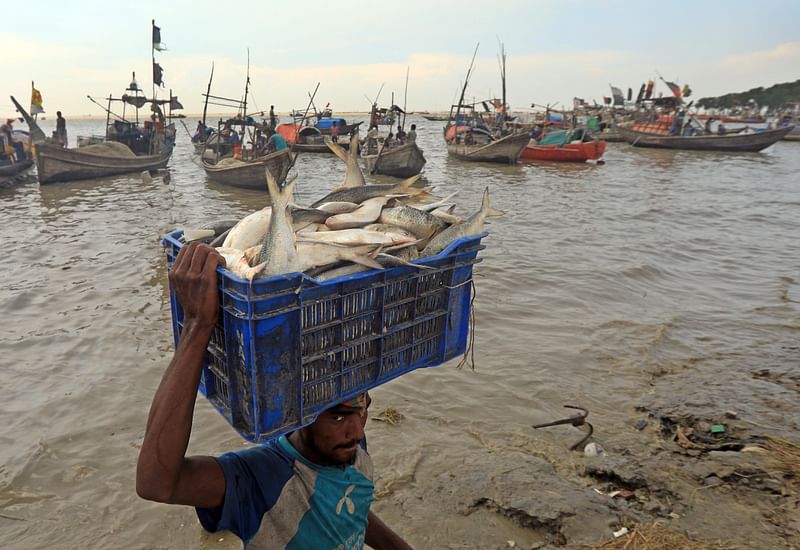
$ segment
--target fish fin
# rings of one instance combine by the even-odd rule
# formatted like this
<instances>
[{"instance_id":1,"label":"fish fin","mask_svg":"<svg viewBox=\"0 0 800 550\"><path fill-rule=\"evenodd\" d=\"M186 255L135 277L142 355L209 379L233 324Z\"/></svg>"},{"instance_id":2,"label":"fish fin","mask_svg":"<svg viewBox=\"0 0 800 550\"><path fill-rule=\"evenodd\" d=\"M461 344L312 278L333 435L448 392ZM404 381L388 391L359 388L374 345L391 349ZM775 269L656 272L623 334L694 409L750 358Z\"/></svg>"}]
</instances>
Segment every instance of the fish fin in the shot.
<instances>
[{"instance_id":1,"label":"fish fin","mask_svg":"<svg viewBox=\"0 0 800 550\"><path fill-rule=\"evenodd\" d=\"M341 160L347 164L348 158L348 153L340 146L329 139L325 139L325 143L332 152Z\"/></svg>"},{"instance_id":2,"label":"fish fin","mask_svg":"<svg viewBox=\"0 0 800 550\"><path fill-rule=\"evenodd\" d=\"M352 256L354 257L348 258L351 262L375 269L384 269L383 265L373 258L369 256Z\"/></svg>"},{"instance_id":3,"label":"fish fin","mask_svg":"<svg viewBox=\"0 0 800 550\"><path fill-rule=\"evenodd\" d=\"M257 245L247 249L243 252L243 256L246 261L248 265L252 265L255 261L256 262L261 252L263 245Z\"/></svg>"},{"instance_id":4,"label":"fish fin","mask_svg":"<svg viewBox=\"0 0 800 550\"><path fill-rule=\"evenodd\" d=\"M392 246L384 248L384 252L391 252L403 249L417 244L424 239L419 239L417 240Z\"/></svg>"},{"instance_id":5,"label":"fish fin","mask_svg":"<svg viewBox=\"0 0 800 550\"><path fill-rule=\"evenodd\" d=\"M418 173L417 175L411 177L403 181L395 188L394 192L405 192L411 189L408 189L421 177Z\"/></svg>"}]
</instances>

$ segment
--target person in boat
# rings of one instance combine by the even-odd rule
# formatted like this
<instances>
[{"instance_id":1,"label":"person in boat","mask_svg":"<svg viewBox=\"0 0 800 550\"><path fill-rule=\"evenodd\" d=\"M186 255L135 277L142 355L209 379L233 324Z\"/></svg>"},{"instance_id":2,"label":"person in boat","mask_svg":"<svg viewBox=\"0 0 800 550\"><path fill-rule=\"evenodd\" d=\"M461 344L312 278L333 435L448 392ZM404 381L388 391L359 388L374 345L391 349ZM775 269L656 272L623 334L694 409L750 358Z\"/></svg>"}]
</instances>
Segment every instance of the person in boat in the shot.
<instances>
[{"instance_id":1,"label":"person in boat","mask_svg":"<svg viewBox=\"0 0 800 550\"><path fill-rule=\"evenodd\" d=\"M365 137L363 145L364 145L368 154L378 154L378 133L377 128L371 128Z\"/></svg>"},{"instance_id":2,"label":"person in boat","mask_svg":"<svg viewBox=\"0 0 800 550\"><path fill-rule=\"evenodd\" d=\"M197 143L204 142L207 135L206 132L206 128L202 120L198 122L196 132L192 138L192 142Z\"/></svg>"},{"instance_id":3,"label":"person in boat","mask_svg":"<svg viewBox=\"0 0 800 550\"><path fill-rule=\"evenodd\" d=\"M370 121L369 130L378 128L379 116L376 102L372 104L370 115Z\"/></svg>"},{"instance_id":4,"label":"person in boat","mask_svg":"<svg viewBox=\"0 0 800 550\"><path fill-rule=\"evenodd\" d=\"M384 141L383 147L388 149L389 148L395 145L395 142L394 135L390 130Z\"/></svg>"},{"instance_id":5,"label":"person in boat","mask_svg":"<svg viewBox=\"0 0 800 550\"><path fill-rule=\"evenodd\" d=\"M338 121L334 120L332 123L331 130L331 141L335 143L339 142L338 141L339 131Z\"/></svg>"},{"instance_id":6,"label":"person in boat","mask_svg":"<svg viewBox=\"0 0 800 550\"><path fill-rule=\"evenodd\" d=\"M710 134L712 133L711 129L711 125L714 119L713 117L708 117L704 125L704 130L706 134Z\"/></svg>"},{"instance_id":7,"label":"person in boat","mask_svg":"<svg viewBox=\"0 0 800 550\"><path fill-rule=\"evenodd\" d=\"M717 130L717 134L720 135L726 135L727 131L724 125L720 122L718 125Z\"/></svg>"},{"instance_id":8,"label":"person in boat","mask_svg":"<svg viewBox=\"0 0 800 550\"><path fill-rule=\"evenodd\" d=\"M472 129L471 128L466 131L464 138L464 144L467 145L472 145L475 143L475 139L474 134Z\"/></svg>"},{"instance_id":9,"label":"person in boat","mask_svg":"<svg viewBox=\"0 0 800 550\"><path fill-rule=\"evenodd\" d=\"M276 128L277 124L277 118L274 111L274 105L270 105L269 118L269 128L271 132L274 132Z\"/></svg>"},{"instance_id":10,"label":"person in boat","mask_svg":"<svg viewBox=\"0 0 800 550\"><path fill-rule=\"evenodd\" d=\"M530 138L538 142L543 136L543 128L541 124L536 124L531 132Z\"/></svg>"},{"instance_id":11,"label":"person in boat","mask_svg":"<svg viewBox=\"0 0 800 550\"><path fill-rule=\"evenodd\" d=\"M255 138L255 142L256 156L261 156L267 153L268 140L264 133L260 130L256 130Z\"/></svg>"},{"instance_id":12,"label":"person in boat","mask_svg":"<svg viewBox=\"0 0 800 550\"><path fill-rule=\"evenodd\" d=\"M287 148L288 145L284 137L279 133L273 133L269 138L267 142L267 152L275 152L280 151Z\"/></svg>"},{"instance_id":13,"label":"person in boat","mask_svg":"<svg viewBox=\"0 0 800 550\"><path fill-rule=\"evenodd\" d=\"M406 142L409 143L415 143L416 141L417 134L416 133L416 124L412 124L409 131L406 136Z\"/></svg>"},{"instance_id":14,"label":"person in boat","mask_svg":"<svg viewBox=\"0 0 800 550\"><path fill-rule=\"evenodd\" d=\"M66 125L66 120L62 115L61 111L57 111L56 128L56 136L58 140L64 148L68 148L68 139Z\"/></svg>"},{"instance_id":15,"label":"person in boat","mask_svg":"<svg viewBox=\"0 0 800 550\"><path fill-rule=\"evenodd\" d=\"M219 295L216 268L225 265L224 259L210 246L195 241L182 248L168 277L184 312L184 328L179 342L153 399L137 464L136 491L141 498L164 503L193 506L204 529L211 532L230 530L248 546L274 549L363 548L365 543L375 549L410 550L410 546L370 510L374 497L373 466L368 453L364 431L371 399L367 392L339 403L321 413L314 423L264 444L229 452L219 456L185 456L192 429L192 418L204 356L214 330L219 312Z\"/></svg>"},{"instance_id":16,"label":"person in boat","mask_svg":"<svg viewBox=\"0 0 800 550\"><path fill-rule=\"evenodd\" d=\"M405 131L404 131L402 127L398 126L396 137L397 140L400 145L405 144L407 135Z\"/></svg>"},{"instance_id":17,"label":"person in boat","mask_svg":"<svg viewBox=\"0 0 800 550\"><path fill-rule=\"evenodd\" d=\"M8 118L5 123L0 128L0 135L4 142L4 149L6 153L13 154L17 162L25 160L26 156L23 143L17 140L13 136L13 127L14 119Z\"/></svg>"}]
</instances>

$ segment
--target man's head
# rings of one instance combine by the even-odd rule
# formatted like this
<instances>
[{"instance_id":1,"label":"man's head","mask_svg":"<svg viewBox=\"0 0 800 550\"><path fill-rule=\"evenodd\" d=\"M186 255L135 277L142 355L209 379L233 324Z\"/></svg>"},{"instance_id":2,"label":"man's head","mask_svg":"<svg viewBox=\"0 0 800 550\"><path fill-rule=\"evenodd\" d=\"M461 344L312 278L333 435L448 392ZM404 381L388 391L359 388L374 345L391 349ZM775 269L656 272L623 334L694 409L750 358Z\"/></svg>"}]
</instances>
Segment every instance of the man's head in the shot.
<instances>
[{"instance_id":1,"label":"man's head","mask_svg":"<svg viewBox=\"0 0 800 550\"><path fill-rule=\"evenodd\" d=\"M411 130L416 130L416 124L411 124Z\"/></svg>"},{"instance_id":2,"label":"man's head","mask_svg":"<svg viewBox=\"0 0 800 550\"><path fill-rule=\"evenodd\" d=\"M338 404L320 414L314 423L292 434L292 442L305 457L311 461L321 465L344 465L353 463L357 453L357 448L364 437L364 429L367 419L367 412L371 399L368 394L364 393L355 398Z\"/></svg>"},{"instance_id":3,"label":"man's head","mask_svg":"<svg viewBox=\"0 0 800 550\"><path fill-rule=\"evenodd\" d=\"M61 117L62 115L61 111L57 111L57 117Z\"/></svg>"}]
</instances>

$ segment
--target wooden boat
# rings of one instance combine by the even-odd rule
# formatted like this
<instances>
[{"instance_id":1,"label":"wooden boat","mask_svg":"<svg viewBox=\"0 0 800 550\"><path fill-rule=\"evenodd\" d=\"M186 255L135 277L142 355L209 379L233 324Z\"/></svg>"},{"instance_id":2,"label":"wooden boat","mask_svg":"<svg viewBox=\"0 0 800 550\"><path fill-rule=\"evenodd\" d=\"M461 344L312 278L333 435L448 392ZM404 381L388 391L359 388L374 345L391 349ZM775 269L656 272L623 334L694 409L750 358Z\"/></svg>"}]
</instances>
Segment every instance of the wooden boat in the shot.
<instances>
[{"instance_id":1,"label":"wooden boat","mask_svg":"<svg viewBox=\"0 0 800 550\"><path fill-rule=\"evenodd\" d=\"M36 160L38 168L38 177L41 184L47 184L62 181L92 179L133 172L141 172L145 170L155 170L166 166L170 158L172 151L171 147L155 155L136 155L128 149L128 157L117 154L97 152L92 148L107 145L112 145L126 146L110 142L103 144L72 149L65 148L51 142L36 144Z\"/></svg>"},{"instance_id":2,"label":"wooden boat","mask_svg":"<svg viewBox=\"0 0 800 550\"><path fill-rule=\"evenodd\" d=\"M770 130L759 131L754 133L721 134L697 134L689 136L682 136L670 135L668 130L669 126L664 124L659 125L667 130L657 128L647 129L650 125L639 123L627 123L616 126L630 144L637 147L715 151L750 152L761 151L781 139L791 131L792 126Z\"/></svg>"},{"instance_id":3,"label":"wooden boat","mask_svg":"<svg viewBox=\"0 0 800 550\"><path fill-rule=\"evenodd\" d=\"M28 159L20 162L0 161L0 187L6 187L22 181L31 175L34 165L34 160Z\"/></svg>"},{"instance_id":4,"label":"wooden boat","mask_svg":"<svg viewBox=\"0 0 800 550\"><path fill-rule=\"evenodd\" d=\"M361 157L368 171L372 173L402 178L409 178L420 173L426 162L422 151L415 142L389 147L379 146L377 152L371 151L365 146L361 151Z\"/></svg>"},{"instance_id":5,"label":"wooden boat","mask_svg":"<svg viewBox=\"0 0 800 550\"><path fill-rule=\"evenodd\" d=\"M502 100L491 99L470 104L463 102L478 49L477 44L462 88L459 102L451 107L448 123L444 131L444 137L449 155L462 160L483 162L516 163L530 140L529 132L525 131L510 131L506 93L505 51L501 44L501 68ZM490 119L486 120L481 112L476 109L476 105L481 105L485 111L490 112L490 103L495 110Z\"/></svg>"},{"instance_id":6,"label":"wooden boat","mask_svg":"<svg viewBox=\"0 0 800 550\"><path fill-rule=\"evenodd\" d=\"M433 121L446 121L448 120L448 116L446 115L422 115L426 120Z\"/></svg>"},{"instance_id":7,"label":"wooden boat","mask_svg":"<svg viewBox=\"0 0 800 550\"><path fill-rule=\"evenodd\" d=\"M794 128L784 135L781 139L787 141L800 141L800 127L792 127Z\"/></svg>"},{"instance_id":8,"label":"wooden boat","mask_svg":"<svg viewBox=\"0 0 800 550\"><path fill-rule=\"evenodd\" d=\"M207 149L202 158L202 165L209 179L216 183L240 188L267 191L266 169L268 169L278 183L284 183L292 163L291 149L287 148L250 160L240 160L230 157L226 157L215 162L213 152Z\"/></svg>"},{"instance_id":9,"label":"wooden boat","mask_svg":"<svg viewBox=\"0 0 800 550\"><path fill-rule=\"evenodd\" d=\"M483 162L491 162L515 164L530 141L528 133L514 133L495 140L488 132L480 132L477 127L471 131L476 135L483 135L483 138L478 138L476 143L471 143L459 131L459 135L447 144L448 154L461 160Z\"/></svg>"},{"instance_id":10,"label":"wooden boat","mask_svg":"<svg viewBox=\"0 0 800 550\"><path fill-rule=\"evenodd\" d=\"M531 160L569 162L584 162L588 160L600 160L605 152L606 142L596 139L591 139L584 130L570 131L558 131L547 135L538 143L532 140L520 155L522 159Z\"/></svg>"},{"instance_id":11,"label":"wooden boat","mask_svg":"<svg viewBox=\"0 0 800 550\"><path fill-rule=\"evenodd\" d=\"M168 162L173 149L172 142L168 140L156 143L151 141L146 144L157 147L157 152L152 155L137 155L124 143L113 141L74 149L62 147L60 143L46 137L35 121L13 97L11 99L30 127L32 139L35 145L35 154L39 183L44 184L82 179L92 179L133 172L163 168ZM155 131L150 137L161 135ZM124 122L126 129L132 123Z\"/></svg>"}]
</instances>

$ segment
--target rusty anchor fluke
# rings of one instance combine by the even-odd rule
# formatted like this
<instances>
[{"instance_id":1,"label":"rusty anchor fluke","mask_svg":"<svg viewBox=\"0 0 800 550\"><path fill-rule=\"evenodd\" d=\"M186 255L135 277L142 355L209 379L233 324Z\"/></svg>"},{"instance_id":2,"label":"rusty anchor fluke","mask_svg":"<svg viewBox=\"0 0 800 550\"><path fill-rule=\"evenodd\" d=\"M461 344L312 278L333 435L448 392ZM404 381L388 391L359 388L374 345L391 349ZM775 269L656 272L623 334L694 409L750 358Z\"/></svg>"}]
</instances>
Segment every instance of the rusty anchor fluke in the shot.
<instances>
[{"instance_id":1,"label":"rusty anchor fluke","mask_svg":"<svg viewBox=\"0 0 800 550\"><path fill-rule=\"evenodd\" d=\"M580 413L566 418L557 420L550 422L538 424L531 426L535 429L568 424L577 427L584 426L584 425L588 427L588 433L579 441L568 448L571 450L582 450L583 446L593 434L593 427L590 423L586 421L589 411L583 407L571 405L565 405L564 407L581 411Z\"/></svg>"}]
</instances>

